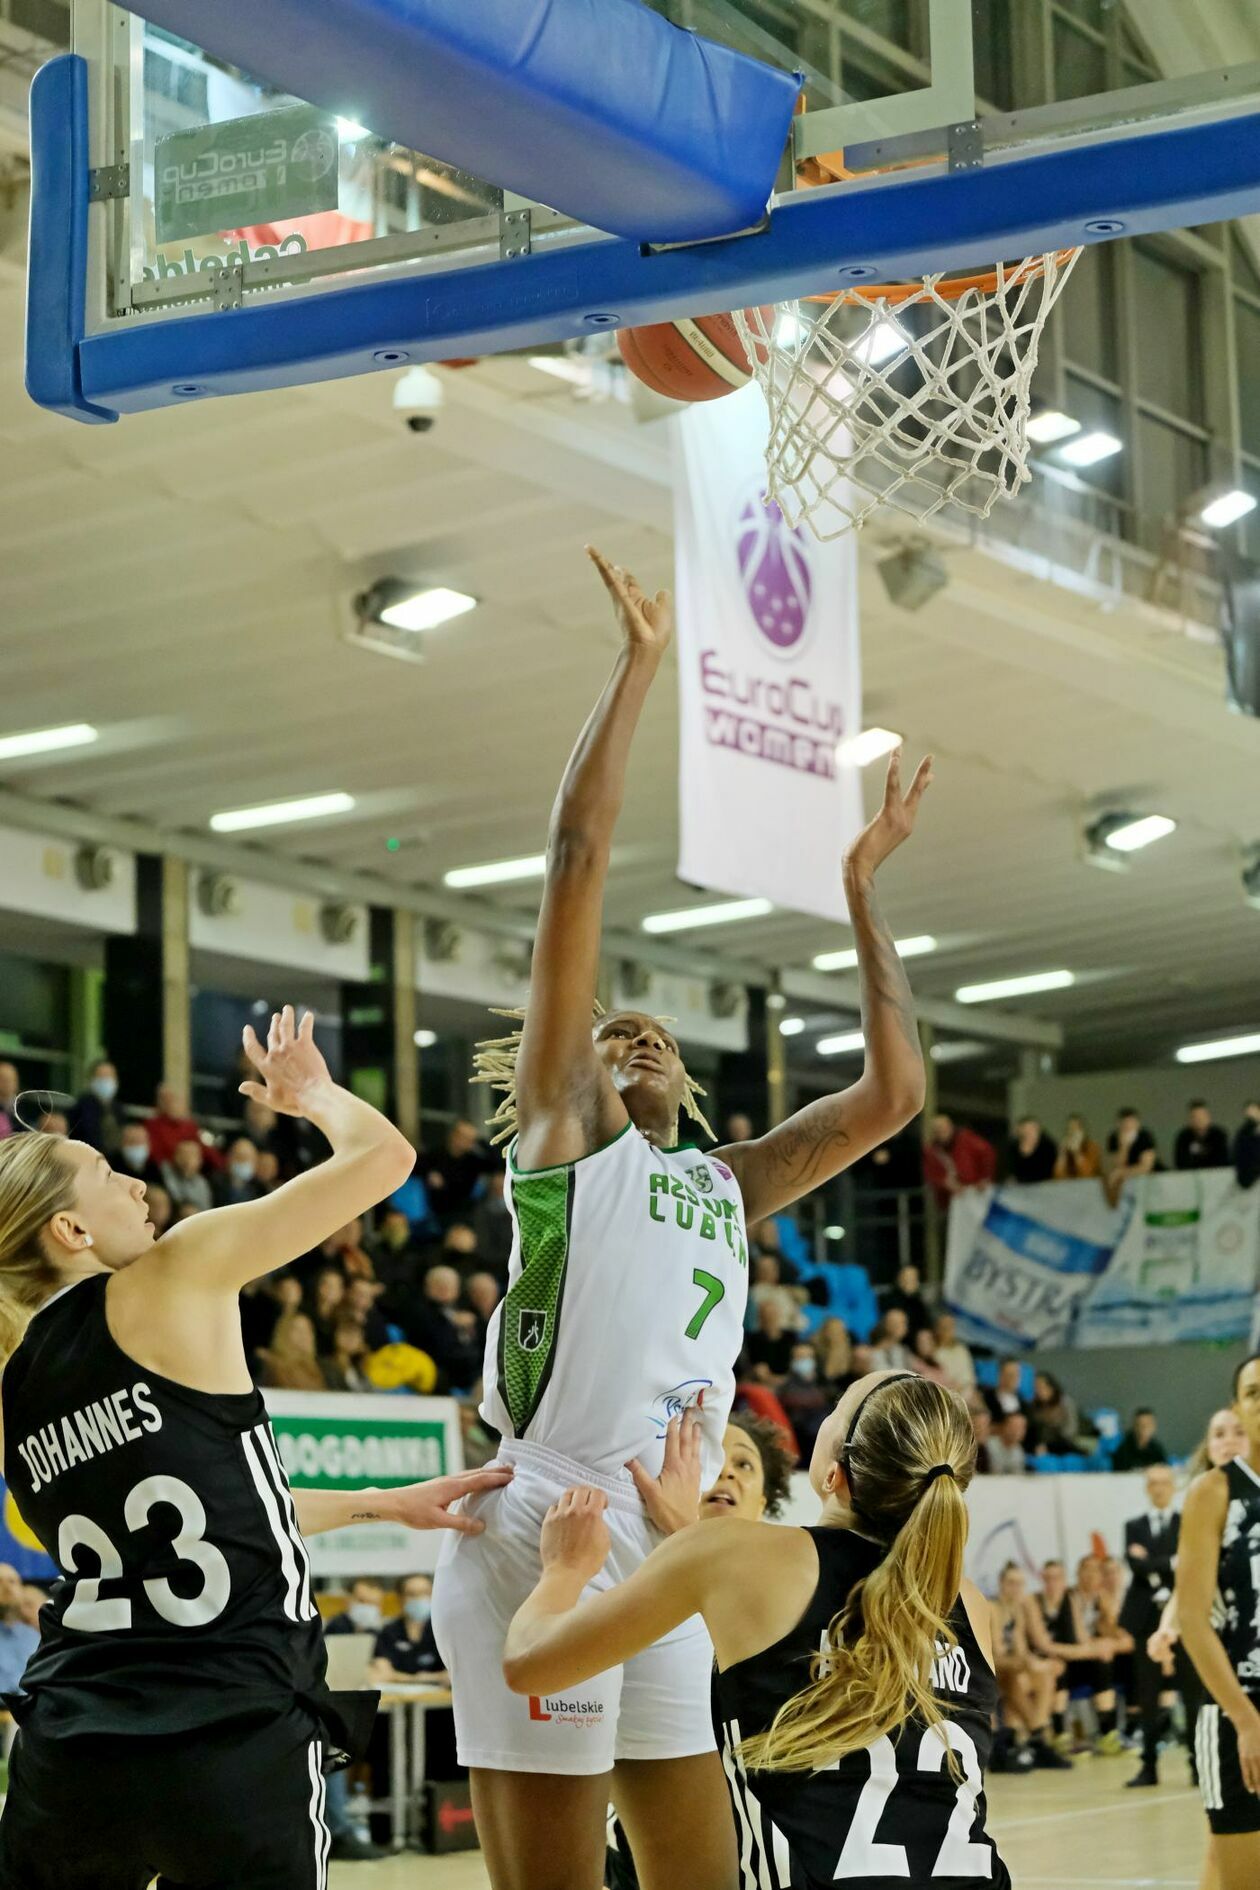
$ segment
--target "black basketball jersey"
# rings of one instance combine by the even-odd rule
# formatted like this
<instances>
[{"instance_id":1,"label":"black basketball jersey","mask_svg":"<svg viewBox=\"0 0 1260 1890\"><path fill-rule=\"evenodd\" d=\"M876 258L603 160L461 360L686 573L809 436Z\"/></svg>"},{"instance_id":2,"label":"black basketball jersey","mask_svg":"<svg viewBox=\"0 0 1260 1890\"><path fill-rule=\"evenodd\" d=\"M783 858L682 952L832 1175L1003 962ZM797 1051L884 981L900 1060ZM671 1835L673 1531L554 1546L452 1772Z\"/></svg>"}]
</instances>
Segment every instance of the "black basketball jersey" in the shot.
<instances>
[{"instance_id":1,"label":"black basketball jersey","mask_svg":"<svg viewBox=\"0 0 1260 1890\"><path fill-rule=\"evenodd\" d=\"M296 1698L324 1698L324 1638L311 1590L310 1565L261 1394L209 1395L170 1381L128 1359L108 1331L105 1274L64 1289L38 1311L3 1374L4 1476L22 1516L57 1563L61 1576L40 1616L41 1639L12 1706L18 1720L47 1733L156 1733L181 1731L259 1710L288 1709Z\"/></svg>"},{"instance_id":2,"label":"black basketball jersey","mask_svg":"<svg viewBox=\"0 0 1260 1890\"><path fill-rule=\"evenodd\" d=\"M947 1725L931 1729L916 1719L818 1773L747 1772L739 1755L740 1741L768 1729L781 1707L809 1683L811 1659L828 1646L830 1624L881 1557L880 1547L846 1530L819 1528L809 1531L819 1556L819 1583L802 1620L781 1642L713 1677L715 1729L735 1812L743 1890L827 1890L839 1880L854 1890L887 1890L892 1883L942 1890L985 1884L1009 1890L1010 1878L985 1829L984 1770L989 1757L998 1689L960 1602L949 1620L957 1645L937 1647L932 1680ZM946 1764L945 1737L959 1758L964 1781L957 1785Z\"/></svg>"},{"instance_id":3,"label":"black basketball jersey","mask_svg":"<svg viewBox=\"0 0 1260 1890\"><path fill-rule=\"evenodd\" d=\"M1250 1692L1260 1692L1260 1477L1239 1457L1222 1468L1228 1487L1229 1501L1219 1560L1217 1616L1221 1638L1241 1685Z\"/></svg>"},{"instance_id":4,"label":"black basketball jersey","mask_svg":"<svg viewBox=\"0 0 1260 1890\"><path fill-rule=\"evenodd\" d=\"M1040 1611L1049 1639L1057 1645L1070 1646L1077 1643L1076 1627L1070 1594L1066 1590L1060 1602L1053 1611L1048 1607L1045 1595L1040 1593L1035 1596L1035 1603Z\"/></svg>"}]
</instances>

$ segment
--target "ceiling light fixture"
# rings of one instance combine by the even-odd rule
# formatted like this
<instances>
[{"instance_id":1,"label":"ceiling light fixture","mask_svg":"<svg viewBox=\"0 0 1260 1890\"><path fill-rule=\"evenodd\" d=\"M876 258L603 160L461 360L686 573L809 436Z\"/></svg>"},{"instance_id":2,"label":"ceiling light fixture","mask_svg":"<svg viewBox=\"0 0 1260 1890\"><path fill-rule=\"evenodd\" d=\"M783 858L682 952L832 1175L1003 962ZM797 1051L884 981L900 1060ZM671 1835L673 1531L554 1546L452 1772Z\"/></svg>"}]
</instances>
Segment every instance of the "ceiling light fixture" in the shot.
<instances>
[{"instance_id":1,"label":"ceiling light fixture","mask_svg":"<svg viewBox=\"0 0 1260 1890\"><path fill-rule=\"evenodd\" d=\"M802 1034L806 1027L805 1020L800 1017L786 1017L779 1023L779 1031L782 1036L791 1038Z\"/></svg>"},{"instance_id":2,"label":"ceiling light fixture","mask_svg":"<svg viewBox=\"0 0 1260 1890\"><path fill-rule=\"evenodd\" d=\"M1174 832L1177 825L1176 820L1160 815L1124 816L1107 817L1119 822L1100 835L1103 845L1122 854L1138 851Z\"/></svg>"},{"instance_id":3,"label":"ceiling light fixture","mask_svg":"<svg viewBox=\"0 0 1260 1890\"><path fill-rule=\"evenodd\" d=\"M355 602L361 621L381 623L391 628L412 633L423 633L465 615L477 607L478 600L470 595L445 587L427 587L388 577L379 581Z\"/></svg>"},{"instance_id":4,"label":"ceiling light fixture","mask_svg":"<svg viewBox=\"0 0 1260 1890\"><path fill-rule=\"evenodd\" d=\"M1113 435L1101 430L1094 430L1074 437L1059 448L1059 457L1065 464L1077 468L1087 468L1114 456L1123 450L1123 442Z\"/></svg>"},{"instance_id":5,"label":"ceiling light fixture","mask_svg":"<svg viewBox=\"0 0 1260 1890\"><path fill-rule=\"evenodd\" d=\"M858 953L853 948L816 955L812 961L813 968L822 971L839 971L857 968L859 961ZM932 935L916 935L905 939L894 941L894 947L899 957L905 959L932 954L938 949L938 941Z\"/></svg>"},{"instance_id":6,"label":"ceiling light fixture","mask_svg":"<svg viewBox=\"0 0 1260 1890\"><path fill-rule=\"evenodd\" d=\"M879 727L873 727L840 742L835 751L837 763L862 767L890 753L902 743L904 737L893 731Z\"/></svg>"},{"instance_id":7,"label":"ceiling light fixture","mask_svg":"<svg viewBox=\"0 0 1260 1890\"><path fill-rule=\"evenodd\" d=\"M1081 423L1069 415L1057 409L1047 409L1035 415L1028 421L1026 429L1028 438L1040 445L1052 445L1081 433Z\"/></svg>"},{"instance_id":8,"label":"ceiling light fixture","mask_svg":"<svg viewBox=\"0 0 1260 1890\"><path fill-rule=\"evenodd\" d=\"M1252 1033L1235 1037L1184 1045L1175 1052L1176 1060L1184 1065L1244 1055L1260 1054L1260 1033Z\"/></svg>"},{"instance_id":9,"label":"ceiling light fixture","mask_svg":"<svg viewBox=\"0 0 1260 1890\"><path fill-rule=\"evenodd\" d=\"M281 826L325 818L352 811L356 804L353 797L345 793L333 792L282 802L226 811L212 816L209 825L217 833L233 833Z\"/></svg>"},{"instance_id":10,"label":"ceiling light fixture","mask_svg":"<svg viewBox=\"0 0 1260 1890\"><path fill-rule=\"evenodd\" d=\"M773 902L763 898L750 898L704 907L698 907L649 915L642 920L642 930L654 934L663 934L765 917L774 911Z\"/></svg>"},{"instance_id":11,"label":"ceiling light fixture","mask_svg":"<svg viewBox=\"0 0 1260 1890\"><path fill-rule=\"evenodd\" d=\"M99 738L97 729L88 724L76 724L55 728L28 732L0 738L0 761L25 758L77 748L95 743Z\"/></svg>"},{"instance_id":12,"label":"ceiling light fixture","mask_svg":"<svg viewBox=\"0 0 1260 1890\"><path fill-rule=\"evenodd\" d=\"M819 1055L827 1056L858 1052L864 1049L865 1045L864 1033L859 1030L826 1037L817 1042L816 1050Z\"/></svg>"},{"instance_id":13,"label":"ceiling light fixture","mask_svg":"<svg viewBox=\"0 0 1260 1890\"><path fill-rule=\"evenodd\" d=\"M1231 488L1211 498L1198 513L1199 522L1210 529L1223 529L1251 513L1257 506L1257 498L1240 488Z\"/></svg>"},{"instance_id":14,"label":"ceiling light fixture","mask_svg":"<svg viewBox=\"0 0 1260 1890\"><path fill-rule=\"evenodd\" d=\"M437 1034L429 1029L419 1029L414 1034L414 1044L421 1049L428 1049L434 1047L437 1041Z\"/></svg>"},{"instance_id":15,"label":"ceiling light fixture","mask_svg":"<svg viewBox=\"0 0 1260 1890\"><path fill-rule=\"evenodd\" d=\"M443 884L452 889L469 889L521 882L544 877L548 860L545 854L492 862L453 869L443 874Z\"/></svg>"},{"instance_id":16,"label":"ceiling light fixture","mask_svg":"<svg viewBox=\"0 0 1260 1890\"><path fill-rule=\"evenodd\" d=\"M1073 986L1077 980L1071 970L1060 969L1045 972L964 986L955 991L955 1001L964 1004L980 1003L1065 989Z\"/></svg>"},{"instance_id":17,"label":"ceiling light fixture","mask_svg":"<svg viewBox=\"0 0 1260 1890\"><path fill-rule=\"evenodd\" d=\"M968 1060L987 1053L992 1046L982 1042L970 1040L955 1040L933 1043L930 1054L934 1062L947 1064L954 1062Z\"/></svg>"}]
</instances>

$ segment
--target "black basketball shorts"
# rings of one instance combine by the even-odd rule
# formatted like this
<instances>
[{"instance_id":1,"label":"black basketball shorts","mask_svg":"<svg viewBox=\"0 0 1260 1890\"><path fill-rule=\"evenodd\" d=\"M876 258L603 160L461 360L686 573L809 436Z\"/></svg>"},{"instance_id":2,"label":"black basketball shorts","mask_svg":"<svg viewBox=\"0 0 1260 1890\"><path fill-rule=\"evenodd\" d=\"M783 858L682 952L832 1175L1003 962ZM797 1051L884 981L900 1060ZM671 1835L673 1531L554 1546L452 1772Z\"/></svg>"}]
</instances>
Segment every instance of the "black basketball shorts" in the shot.
<instances>
[{"instance_id":1,"label":"black basketball shorts","mask_svg":"<svg viewBox=\"0 0 1260 1890\"><path fill-rule=\"evenodd\" d=\"M160 1890L326 1890L330 1839L324 1816L323 1742L317 1721L297 1706L287 1713L158 1736L87 1735L51 1738L20 1730L11 1757L8 1795L0 1825L0 1890L146 1890L156 1876Z\"/></svg>"},{"instance_id":2,"label":"black basketball shorts","mask_svg":"<svg viewBox=\"0 0 1260 1890\"><path fill-rule=\"evenodd\" d=\"M1200 1789L1211 1830L1218 1835L1237 1835L1260 1832L1260 1797L1248 1790L1243 1781L1238 1754L1236 1731L1232 1723L1214 1701L1209 1700L1199 1711L1195 1733L1196 1766Z\"/></svg>"}]
</instances>

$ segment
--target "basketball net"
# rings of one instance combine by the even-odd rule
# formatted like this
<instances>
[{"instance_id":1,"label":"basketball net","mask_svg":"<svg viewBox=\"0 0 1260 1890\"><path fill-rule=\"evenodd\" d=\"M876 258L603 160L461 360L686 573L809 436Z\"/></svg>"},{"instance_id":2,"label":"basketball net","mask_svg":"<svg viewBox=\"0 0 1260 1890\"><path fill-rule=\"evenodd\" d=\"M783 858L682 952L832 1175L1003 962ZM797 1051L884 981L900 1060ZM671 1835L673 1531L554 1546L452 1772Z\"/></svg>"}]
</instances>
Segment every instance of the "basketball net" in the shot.
<instances>
[{"instance_id":1,"label":"basketball net","mask_svg":"<svg viewBox=\"0 0 1260 1890\"><path fill-rule=\"evenodd\" d=\"M861 526L877 506L890 505L920 522L949 506L986 518L999 497L1014 495L1028 480L1030 392L1043 326L1070 277L1079 249L1036 257L969 277L928 276L920 282L858 288L769 311L748 308L733 317L770 412L769 493L793 527L805 522L819 539L828 540Z\"/></svg>"}]
</instances>

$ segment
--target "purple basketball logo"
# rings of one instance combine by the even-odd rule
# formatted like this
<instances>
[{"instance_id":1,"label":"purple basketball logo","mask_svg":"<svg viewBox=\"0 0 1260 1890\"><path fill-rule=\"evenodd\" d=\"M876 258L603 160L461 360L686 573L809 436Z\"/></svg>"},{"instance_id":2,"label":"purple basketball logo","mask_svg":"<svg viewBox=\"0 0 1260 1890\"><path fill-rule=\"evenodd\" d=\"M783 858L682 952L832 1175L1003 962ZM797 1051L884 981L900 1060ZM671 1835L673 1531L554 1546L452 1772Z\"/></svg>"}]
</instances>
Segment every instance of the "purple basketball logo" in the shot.
<instances>
[{"instance_id":1,"label":"purple basketball logo","mask_svg":"<svg viewBox=\"0 0 1260 1890\"><path fill-rule=\"evenodd\" d=\"M802 528L789 528L776 502L757 495L744 505L739 517L737 547L740 572L748 605L761 635L778 656L795 656L805 636L812 602L813 581Z\"/></svg>"}]
</instances>

